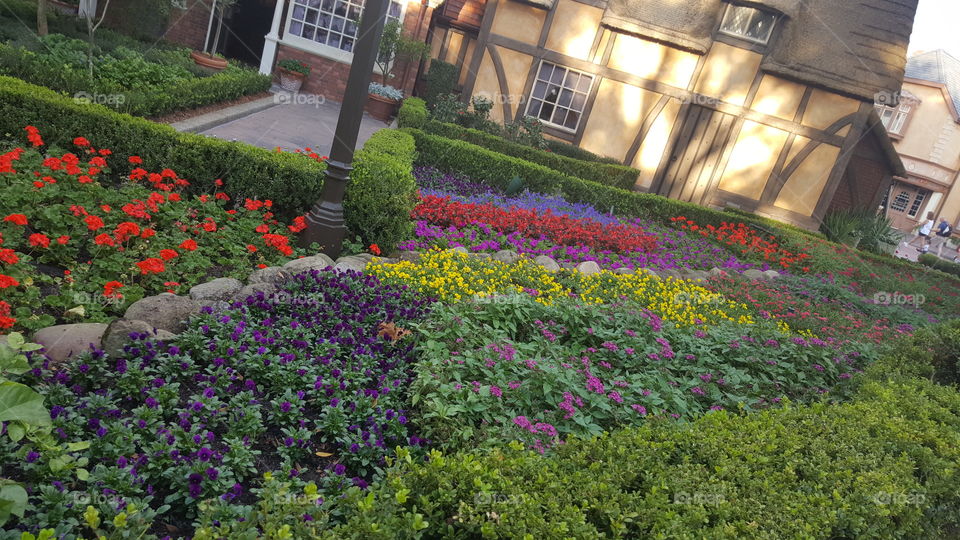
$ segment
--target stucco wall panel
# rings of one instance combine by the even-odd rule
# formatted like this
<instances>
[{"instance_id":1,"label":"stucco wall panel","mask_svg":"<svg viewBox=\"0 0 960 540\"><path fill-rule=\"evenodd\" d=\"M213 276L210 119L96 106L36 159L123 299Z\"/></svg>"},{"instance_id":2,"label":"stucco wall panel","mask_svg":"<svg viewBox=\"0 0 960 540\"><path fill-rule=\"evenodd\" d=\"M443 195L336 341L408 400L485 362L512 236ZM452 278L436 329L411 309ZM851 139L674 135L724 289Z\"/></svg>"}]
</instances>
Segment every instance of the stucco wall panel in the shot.
<instances>
[{"instance_id":1,"label":"stucco wall panel","mask_svg":"<svg viewBox=\"0 0 960 540\"><path fill-rule=\"evenodd\" d=\"M546 17L546 11L521 3L507 0L499 3L491 30L495 34L511 38L526 43L536 45L539 40L540 33Z\"/></svg>"},{"instance_id":2,"label":"stucco wall panel","mask_svg":"<svg viewBox=\"0 0 960 540\"><path fill-rule=\"evenodd\" d=\"M772 170L789 134L781 130L750 121L746 121L741 130L719 184L720 189L753 199L759 200Z\"/></svg>"},{"instance_id":3,"label":"stucco wall panel","mask_svg":"<svg viewBox=\"0 0 960 540\"><path fill-rule=\"evenodd\" d=\"M669 85L680 88L687 87L695 71L699 57L694 54L678 50L661 44L622 34L616 34L615 40L608 66L621 71L649 79L656 80Z\"/></svg>"},{"instance_id":4,"label":"stucco wall panel","mask_svg":"<svg viewBox=\"0 0 960 540\"><path fill-rule=\"evenodd\" d=\"M546 48L555 51L583 60L588 60L597 31L601 31L600 22L602 15L602 10L598 8L570 0L560 0L556 7L553 22L546 43Z\"/></svg>"},{"instance_id":5,"label":"stucco wall panel","mask_svg":"<svg viewBox=\"0 0 960 540\"><path fill-rule=\"evenodd\" d=\"M499 80L491 57L488 51L483 51L483 58L477 73L473 94L475 96L479 95L484 96L490 99L494 99L500 92ZM499 123L504 123L503 111L501 107L495 105L492 109L490 119Z\"/></svg>"},{"instance_id":6,"label":"stucco wall panel","mask_svg":"<svg viewBox=\"0 0 960 540\"><path fill-rule=\"evenodd\" d=\"M718 42L713 45L707 56L703 70L697 82L695 89L698 93L717 98L728 103L739 105L744 105L751 86L761 63L762 56L757 53Z\"/></svg>"},{"instance_id":7,"label":"stucco wall panel","mask_svg":"<svg viewBox=\"0 0 960 540\"><path fill-rule=\"evenodd\" d=\"M608 79L604 79L600 84L596 100L586 126L581 146L590 151L619 159L623 159L640 129L645 117L661 96L637 87Z\"/></svg>"},{"instance_id":8,"label":"stucco wall panel","mask_svg":"<svg viewBox=\"0 0 960 540\"><path fill-rule=\"evenodd\" d=\"M646 189L651 187L662 161L664 153L670 141L670 135L676 123L681 107L681 103L675 99L671 99L656 118L642 142L631 166L638 169L642 172L638 177L637 186Z\"/></svg>"},{"instance_id":9,"label":"stucco wall panel","mask_svg":"<svg viewBox=\"0 0 960 540\"><path fill-rule=\"evenodd\" d=\"M751 109L786 120L793 120L798 110L806 88L800 84L770 75L765 75L762 80L757 94L752 103Z\"/></svg>"},{"instance_id":10,"label":"stucco wall panel","mask_svg":"<svg viewBox=\"0 0 960 540\"><path fill-rule=\"evenodd\" d=\"M812 215L820 198L840 151L840 147L822 144L809 155L786 182L775 203L777 207L807 216Z\"/></svg>"},{"instance_id":11,"label":"stucco wall panel","mask_svg":"<svg viewBox=\"0 0 960 540\"><path fill-rule=\"evenodd\" d=\"M802 120L803 125L819 129L825 129L844 117L857 112L862 104L857 100L822 90L814 89Z\"/></svg>"}]
</instances>

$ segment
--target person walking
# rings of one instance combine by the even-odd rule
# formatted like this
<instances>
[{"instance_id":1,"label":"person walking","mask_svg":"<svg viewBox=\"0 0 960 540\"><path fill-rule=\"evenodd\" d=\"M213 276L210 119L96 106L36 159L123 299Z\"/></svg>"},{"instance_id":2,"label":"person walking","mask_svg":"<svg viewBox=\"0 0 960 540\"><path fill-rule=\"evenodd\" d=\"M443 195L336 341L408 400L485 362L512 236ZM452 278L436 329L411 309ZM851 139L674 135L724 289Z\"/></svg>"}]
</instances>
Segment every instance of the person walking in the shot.
<instances>
[{"instance_id":1,"label":"person walking","mask_svg":"<svg viewBox=\"0 0 960 540\"><path fill-rule=\"evenodd\" d=\"M932 250L936 246L936 253L938 257L942 257L943 248L952 235L952 228L945 218L941 217L939 225L937 227L935 234L930 241L930 246Z\"/></svg>"},{"instance_id":2,"label":"person walking","mask_svg":"<svg viewBox=\"0 0 960 540\"><path fill-rule=\"evenodd\" d=\"M919 228L917 237L910 241L911 244L918 239L921 239L921 247L917 248L921 253L927 253L930 248L930 236L935 224L933 212L928 212L927 219Z\"/></svg>"}]
</instances>

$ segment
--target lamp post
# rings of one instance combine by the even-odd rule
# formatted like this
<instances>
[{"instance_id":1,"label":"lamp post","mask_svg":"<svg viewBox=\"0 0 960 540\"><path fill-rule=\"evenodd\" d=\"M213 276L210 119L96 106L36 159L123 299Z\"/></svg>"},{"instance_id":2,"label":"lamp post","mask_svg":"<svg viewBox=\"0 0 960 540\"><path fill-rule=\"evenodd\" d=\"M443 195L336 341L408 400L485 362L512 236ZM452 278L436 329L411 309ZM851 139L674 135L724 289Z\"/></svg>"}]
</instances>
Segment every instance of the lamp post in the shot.
<instances>
[{"instance_id":1,"label":"lamp post","mask_svg":"<svg viewBox=\"0 0 960 540\"><path fill-rule=\"evenodd\" d=\"M366 0L355 44L353 59L327 165L321 197L315 204L306 219L306 228L298 239L299 247L308 247L314 243L319 244L323 253L334 259L339 255L346 232L342 203L350 173L364 107L368 94L374 66L385 21L389 0Z\"/></svg>"}]
</instances>

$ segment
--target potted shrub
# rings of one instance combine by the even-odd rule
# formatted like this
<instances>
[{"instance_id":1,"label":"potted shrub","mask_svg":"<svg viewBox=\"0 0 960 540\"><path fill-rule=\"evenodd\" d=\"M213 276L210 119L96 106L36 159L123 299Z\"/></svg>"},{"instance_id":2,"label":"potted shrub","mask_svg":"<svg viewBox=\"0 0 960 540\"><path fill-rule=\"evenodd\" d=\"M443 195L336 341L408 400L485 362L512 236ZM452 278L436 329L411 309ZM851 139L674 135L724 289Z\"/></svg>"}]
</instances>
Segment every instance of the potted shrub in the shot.
<instances>
[{"instance_id":1,"label":"potted shrub","mask_svg":"<svg viewBox=\"0 0 960 540\"><path fill-rule=\"evenodd\" d=\"M280 76L280 86L285 90L292 92L299 92L305 79L309 75L311 68L304 62L293 59L285 59L278 62L278 72Z\"/></svg>"},{"instance_id":2,"label":"potted shrub","mask_svg":"<svg viewBox=\"0 0 960 540\"><path fill-rule=\"evenodd\" d=\"M224 69L228 66L227 60L220 55L215 53L219 46L223 23L224 16L237 0L214 0L211 10L205 41L204 51L191 51L191 57L197 65L216 71L220 71ZM217 22L216 32L213 35L213 42L212 47L210 43L214 20L216 18Z\"/></svg>"},{"instance_id":3,"label":"potted shrub","mask_svg":"<svg viewBox=\"0 0 960 540\"><path fill-rule=\"evenodd\" d=\"M391 118L396 114L399 104L403 97L403 93L398 89L391 86L375 83L371 83L369 87L369 98L364 109L373 117L384 122L390 122Z\"/></svg>"}]
</instances>

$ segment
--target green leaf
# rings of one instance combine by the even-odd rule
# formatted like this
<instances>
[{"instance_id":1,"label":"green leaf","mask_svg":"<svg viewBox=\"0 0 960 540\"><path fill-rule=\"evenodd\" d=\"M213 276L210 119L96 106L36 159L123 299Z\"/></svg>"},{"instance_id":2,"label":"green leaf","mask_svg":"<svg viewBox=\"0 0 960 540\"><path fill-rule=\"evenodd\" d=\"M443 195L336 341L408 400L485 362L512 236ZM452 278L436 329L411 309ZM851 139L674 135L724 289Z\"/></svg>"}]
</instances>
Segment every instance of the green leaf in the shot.
<instances>
[{"instance_id":1,"label":"green leaf","mask_svg":"<svg viewBox=\"0 0 960 540\"><path fill-rule=\"evenodd\" d=\"M51 426L51 419L48 411L43 405L43 396L25 385L12 382L2 382L0 386L0 421L17 421L36 426Z\"/></svg>"},{"instance_id":2,"label":"green leaf","mask_svg":"<svg viewBox=\"0 0 960 540\"><path fill-rule=\"evenodd\" d=\"M87 481L89 477L89 473L86 469L80 468L75 470L77 478L81 481Z\"/></svg>"},{"instance_id":3,"label":"green leaf","mask_svg":"<svg viewBox=\"0 0 960 540\"><path fill-rule=\"evenodd\" d=\"M23 438L25 434L25 430L21 423L12 422L8 425L7 430L9 436L12 442L16 442Z\"/></svg>"},{"instance_id":4,"label":"green leaf","mask_svg":"<svg viewBox=\"0 0 960 540\"><path fill-rule=\"evenodd\" d=\"M7 484L0 488L0 525L4 525L11 515L22 517L26 508L28 496L24 488L18 484Z\"/></svg>"},{"instance_id":5,"label":"green leaf","mask_svg":"<svg viewBox=\"0 0 960 540\"><path fill-rule=\"evenodd\" d=\"M17 332L13 332L7 336L7 345L13 349L18 350L25 344L25 340L21 334Z\"/></svg>"}]
</instances>

